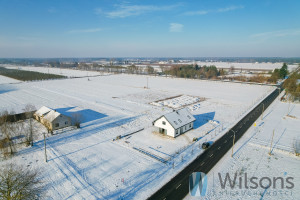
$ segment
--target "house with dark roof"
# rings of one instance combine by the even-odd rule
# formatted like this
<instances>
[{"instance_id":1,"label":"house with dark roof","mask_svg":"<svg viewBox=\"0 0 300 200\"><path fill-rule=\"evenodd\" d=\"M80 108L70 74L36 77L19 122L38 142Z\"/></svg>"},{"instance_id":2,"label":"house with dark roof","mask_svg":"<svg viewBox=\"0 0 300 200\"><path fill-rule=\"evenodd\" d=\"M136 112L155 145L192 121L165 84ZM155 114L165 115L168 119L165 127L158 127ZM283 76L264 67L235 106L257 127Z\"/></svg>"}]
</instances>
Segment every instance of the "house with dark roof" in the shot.
<instances>
[{"instance_id":1,"label":"house with dark roof","mask_svg":"<svg viewBox=\"0 0 300 200\"><path fill-rule=\"evenodd\" d=\"M193 124L196 119L193 116L188 110L187 108L183 108L179 110L174 110L173 112L165 114L153 121L153 125L157 128L158 128L158 132L172 137L176 137L192 129L193 128Z\"/></svg>"}]
</instances>

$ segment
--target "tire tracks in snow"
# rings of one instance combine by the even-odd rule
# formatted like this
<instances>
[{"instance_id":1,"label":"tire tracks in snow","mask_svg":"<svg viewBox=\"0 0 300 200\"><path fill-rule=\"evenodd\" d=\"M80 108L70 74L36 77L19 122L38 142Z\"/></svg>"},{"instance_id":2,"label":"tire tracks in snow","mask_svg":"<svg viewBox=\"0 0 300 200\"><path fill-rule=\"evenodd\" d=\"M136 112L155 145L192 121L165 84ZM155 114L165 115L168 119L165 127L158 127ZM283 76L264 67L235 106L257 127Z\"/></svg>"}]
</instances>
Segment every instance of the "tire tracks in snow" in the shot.
<instances>
[{"instance_id":1,"label":"tire tracks in snow","mask_svg":"<svg viewBox=\"0 0 300 200\"><path fill-rule=\"evenodd\" d=\"M59 159L56 159L52 160L56 166L58 170L62 173L75 189L77 192L67 197L66 199L72 199L75 195L79 195L84 199L92 199L92 197L95 199L100 199L98 196L99 194L97 190L90 184L87 181L85 177L71 161L64 156L65 157L61 157L57 155L60 154L55 150L49 145L47 145L51 148L48 148L50 151L53 157L57 157ZM101 196L101 200L105 197Z\"/></svg>"}]
</instances>

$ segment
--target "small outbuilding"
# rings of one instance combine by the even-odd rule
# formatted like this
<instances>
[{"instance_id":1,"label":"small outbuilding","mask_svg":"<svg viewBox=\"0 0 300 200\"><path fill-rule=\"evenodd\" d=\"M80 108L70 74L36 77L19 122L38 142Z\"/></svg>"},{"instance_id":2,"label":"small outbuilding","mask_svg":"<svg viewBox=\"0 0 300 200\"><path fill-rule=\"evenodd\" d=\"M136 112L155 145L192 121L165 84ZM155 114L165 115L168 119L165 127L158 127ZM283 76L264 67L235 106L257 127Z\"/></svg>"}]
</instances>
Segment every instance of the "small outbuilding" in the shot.
<instances>
[{"instance_id":1,"label":"small outbuilding","mask_svg":"<svg viewBox=\"0 0 300 200\"><path fill-rule=\"evenodd\" d=\"M193 116L188 110L187 108L185 108L178 110L174 110L173 112L163 115L157 119L153 122L153 125L158 128L158 132L172 137L176 137L184 133L193 128L193 124L196 119Z\"/></svg>"},{"instance_id":2,"label":"small outbuilding","mask_svg":"<svg viewBox=\"0 0 300 200\"><path fill-rule=\"evenodd\" d=\"M40 122L49 130L51 131L71 126L71 118L58 112L47 107L44 106L34 113L34 117Z\"/></svg>"},{"instance_id":3,"label":"small outbuilding","mask_svg":"<svg viewBox=\"0 0 300 200\"><path fill-rule=\"evenodd\" d=\"M55 130L67 127L71 125L71 119L70 117L57 112L58 111L52 110L43 118L44 124L48 129L52 131Z\"/></svg>"}]
</instances>

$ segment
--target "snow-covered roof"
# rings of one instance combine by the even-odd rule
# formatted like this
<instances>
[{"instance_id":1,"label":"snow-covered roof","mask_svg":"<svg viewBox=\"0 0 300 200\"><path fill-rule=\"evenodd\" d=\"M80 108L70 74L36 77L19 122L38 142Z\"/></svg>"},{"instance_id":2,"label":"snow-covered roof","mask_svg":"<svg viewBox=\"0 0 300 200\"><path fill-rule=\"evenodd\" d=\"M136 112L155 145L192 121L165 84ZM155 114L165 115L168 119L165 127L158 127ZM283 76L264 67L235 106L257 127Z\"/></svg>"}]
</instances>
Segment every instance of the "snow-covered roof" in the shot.
<instances>
[{"instance_id":1,"label":"snow-covered roof","mask_svg":"<svg viewBox=\"0 0 300 200\"><path fill-rule=\"evenodd\" d=\"M51 122L59 116L62 115L54 110L52 110L47 114L46 115L44 118L44 120L46 120L50 122Z\"/></svg>"},{"instance_id":2,"label":"snow-covered roof","mask_svg":"<svg viewBox=\"0 0 300 200\"><path fill-rule=\"evenodd\" d=\"M161 118L161 117L165 117L166 119L171 125L174 129L177 129L183 126L196 120L193 116L188 110L187 108L181 108L183 109L172 111L174 112L168 113L166 114L157 119L157 120ZM155 119L154 123L156 121Z\"/></svg>"},{"instance_id":3,"label":"snow-covered roof","mask_svg":"<svg viewBox=\"0 0 300 200\"><path fill-rule=\"evenodd\" d=\"M40 116L42 116L50 112L52 109L49 108L45 106L42 106L40 109L35 112L35 115Z\"/></svg>"}]
</instances>

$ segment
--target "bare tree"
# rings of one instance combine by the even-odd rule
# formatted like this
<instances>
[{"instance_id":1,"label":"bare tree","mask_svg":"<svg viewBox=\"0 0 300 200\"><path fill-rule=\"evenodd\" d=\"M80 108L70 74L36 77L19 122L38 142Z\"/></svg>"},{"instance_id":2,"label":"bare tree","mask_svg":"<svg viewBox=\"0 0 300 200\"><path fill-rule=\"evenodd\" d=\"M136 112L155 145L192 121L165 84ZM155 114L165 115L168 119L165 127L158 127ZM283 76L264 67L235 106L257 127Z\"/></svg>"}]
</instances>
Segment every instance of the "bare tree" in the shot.
<instances>
[{"instance_id":1,"label":"bare tree","mask_svg":"<svg viewBox=\"0 0 300 200\"><path fill-rule=\"evenodd\" d=\"M33 146L33 136L35 131L36 133L35 128L33 124L33 114L32 112L36 110L35 106L30 104L27 104L23 110L24 110L25 114L27 119L29 119L29 121L26 137L26 143L29 147L29 145Z\"/></svg>"},{"instance_id":2,"label":"bare tree","mask_svg":"<svg viewBox=\"0 0 300 200\"><path fill-rule=\"evenodd\" d=\"M155 70L154 69L152 66L147 66L146 68L147 74L153 74Z\"/></svg>"},{"instance_id":3,"label":"bare tree","mask_svg":"<svg viewBox=\"0 0 300 200\"><path fill-rule=\"evenodd\" d=\"M162 65L160 65L160 69L162 74L166 73L165 72L166 67Z\"/></svg>"},{"instance_id":4,"label":"bare tree","mask_svg":"<svg viewBox=\"0 0 300 200\"><path fill-rule=\"evenodd\" d=\"M14 144L12 140L12 138L15 134L14 133L14 127L12 123L11 123L9 119L9 115L8 111L2 111L4 112L0 113L0 129L3 136L0 143L0 148L5 158L6 157L7 157L15 152ZM9 147L9 151L8 149Z\"/></svg>"},{"instance_id":5,"label":"bare tree","mask_svg":"<svg viewBox=\"0 0 300 200\"><path fill-rule=\"evenodd\" d=\"M231 66L229 70L231 74L233 74L235 70L235 67L233 66Z\"/></svg>"},{"instance_id":6,"label":"bare tree","mask_svg":"<svg viewBox=\"0 0 300 200\"><path fill-rule=\"evenodd\" d=\"M80 124L82 123L84 119L82 115L79 113L73 113L71 116L72 120L72 124L76 126L78 128L80 128Z\"/></svg>"},{"instance_id":7,"label":"bare tree","mask_svg":"<svg viewBox=\"0 0 300 200\"><path fill-rule=\"evenodd\" d=\"M0 142L0 147L1 153L2 153L4 158L7 158L10 154L10 152L8 150L9 143L10 141L5 137L1 139Z\"/></svg>"},{"instance_id":8,"label":"bare tree","mask_svg":"<svg viewBox=\"0 0 300 200\"><path fill-rule=\"evenodd\" d=\"M10 164L3 167L0 172L0 199L15 200L27 200L36 199L40 198L38 196L42 191L41 183L38 177L39 172L37 170L31 171L23 167L14 164Z\"/></svg>"}]
</instances>

